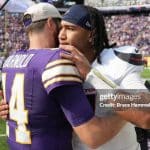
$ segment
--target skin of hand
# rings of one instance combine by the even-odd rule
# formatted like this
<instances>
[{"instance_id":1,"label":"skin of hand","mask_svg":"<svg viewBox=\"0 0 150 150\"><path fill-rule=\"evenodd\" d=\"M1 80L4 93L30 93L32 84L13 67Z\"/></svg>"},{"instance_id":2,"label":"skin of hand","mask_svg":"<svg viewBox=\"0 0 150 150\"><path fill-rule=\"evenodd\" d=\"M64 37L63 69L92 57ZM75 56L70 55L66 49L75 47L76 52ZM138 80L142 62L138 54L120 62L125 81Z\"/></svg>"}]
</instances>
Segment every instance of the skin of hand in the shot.
<instances>
[{"instance_id":1,"label":"skin of hand","mask_svg":"<svg viewBox=\"0 0 150 150\"><path fill-rule=\"evenodd\" d=\"M9 108L9 107L5 100L2 99L0 102L0 118L6 120L8 118Z\"/></svg>"},{"instance_id":2,"label":"skin of hand","mask_svg":"<svg viewBox=\"0 0 150 150\"><path fill-rule=\"evenodd\" d=\"M82 79L85 80L88 73L90 72L91 68L90 62L88 60L84 55L84 54L81 53L78 49L71 45L62 45L58 46L62 49L63 49L68 52L64 53L61 53L61 57L67 59L68 59L74 62L77 67Z\"/></svg>"},{"instance_id":3,"label":"skin of hand","mask_svg":"<svg viewBox=\"0 0 150 150\"><path fill-rule=\"evenodd\" d=\"M141 128L146 129L150 129L150 111L149 107L146 107L142 106L144 107L139 108L141 107L117 107L115 108L115 112L121 117L130 122ZM118 104L117 103L124 105L128 105L131 106L131 104L149 104L150 102L150 93L140 92L142 93L138 93L134 95L140 99L129 100L122 98L121 100L120 98L115 100L110 100L109 102L114 104ZM126 91L118 90L117 92L118 96L121 95L128 96L128 98L130 94L125 92Z\"/></svg>"}]
</instances>

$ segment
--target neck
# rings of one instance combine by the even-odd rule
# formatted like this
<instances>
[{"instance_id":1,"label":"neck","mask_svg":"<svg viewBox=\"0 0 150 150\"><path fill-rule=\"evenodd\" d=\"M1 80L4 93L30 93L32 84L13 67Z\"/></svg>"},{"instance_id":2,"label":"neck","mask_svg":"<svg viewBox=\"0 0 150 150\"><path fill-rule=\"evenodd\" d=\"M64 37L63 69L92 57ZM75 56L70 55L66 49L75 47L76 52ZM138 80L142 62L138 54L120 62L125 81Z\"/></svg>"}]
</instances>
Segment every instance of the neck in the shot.
<instances>
[{"instance_id":1,"label":"neck","mask_svg":"<svg viewBox=\"0 0 150 150\"><path fill-rule=\"evenodd\" d=\"M92 64L96 57L94 51L96 50L92 49L90 49L88 50L87 48L87 52L88 53L84 54L90 63L91 64Z\"/></svg>"},{"instance_id":2,"label":"neck","mask_svg":"<svg viewBox=\"0 0 150 150\"><path fill-rule=\"evenodd\" d=\"M40 34L33 34L30 36L29 37L30 44L29 49L35 49L50 48L54 48L55 46L55 42L52 38L51 40L49 35L49 37L44 36L46 35Z\"/></svg>"}]
</instances>

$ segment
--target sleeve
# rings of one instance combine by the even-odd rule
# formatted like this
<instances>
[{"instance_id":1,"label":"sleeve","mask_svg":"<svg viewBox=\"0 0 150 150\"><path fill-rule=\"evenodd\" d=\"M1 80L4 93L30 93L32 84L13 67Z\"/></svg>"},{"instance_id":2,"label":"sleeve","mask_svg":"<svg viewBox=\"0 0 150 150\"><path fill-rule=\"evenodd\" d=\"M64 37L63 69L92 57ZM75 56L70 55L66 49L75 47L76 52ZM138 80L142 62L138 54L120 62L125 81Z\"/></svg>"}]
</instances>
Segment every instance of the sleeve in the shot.
<instances>
[{"instance_id":1,"label":"sleeve","mask_svg":"<svg viewBox=\"0 0 150 150\"><path fill-rule=\"evenodd\" d=\"M53 89L60 86L65 85L73 84L82 83L82 81L79 73L73 62L65 59L57 59L57 60L49 62L46 66L42 74L42 80L44 87L48 93Z\"/></svg>"},{"instance_id":2,"label":"sleeve","mask_svg":"<svg viewBox=\"0 0 150 150\"><path fill-rule=\"evenodd\" d=\"M83 91L81 84L78 84L74 85L70 85L58 87L53 90L51 94L52 94L59 104L63 111L67 119L72 126L78 126L90 120L94 115L94 113Z\"/></svg>"},{"instance_id":3,"label":"sleeve","mask_svg":"<svg viewBox=\"0 0 150 150\"><path fill-rule=\"evenodd\" d=\"M144 80L143 82L142 79L140 77L140 73L138 72L133 72L131 73L130 73L124 77L120 85L120 87L124 88L125 89L141 89L146 90L146 88L144 84Z\"/></svg>"},{"instance_id":4,"label":"sleeve","mask_svg":"<svg viewBox=\"0 0 150 150\"><path fill-rule=\"evenodd\" d=\"M96 89L112 89L117 88L117 85L107 77L98 70L95 68L93 68L88 74L86 78L86 82L88 82Z\"/></svg>"},{"instance_id":5,"label":"sleeve","mask_svg":"<svg viewBox=\"0 0 150 150\"><path fill-rule=\"evenodd\" d=\"M89 73L86 78L86 82L88 82L95 88L97 93L96 100L95 111L95 115L99 117L106 117L111 116L115 114L113 108L113 106L105 107L104 104L107 104L107 99L109 99L109 97L107 96L113 95L115 92L115 90L113 90L118 88L118 85L107 77L101 70L96 68L95 66Z\"/></svg>"}]
</instances>

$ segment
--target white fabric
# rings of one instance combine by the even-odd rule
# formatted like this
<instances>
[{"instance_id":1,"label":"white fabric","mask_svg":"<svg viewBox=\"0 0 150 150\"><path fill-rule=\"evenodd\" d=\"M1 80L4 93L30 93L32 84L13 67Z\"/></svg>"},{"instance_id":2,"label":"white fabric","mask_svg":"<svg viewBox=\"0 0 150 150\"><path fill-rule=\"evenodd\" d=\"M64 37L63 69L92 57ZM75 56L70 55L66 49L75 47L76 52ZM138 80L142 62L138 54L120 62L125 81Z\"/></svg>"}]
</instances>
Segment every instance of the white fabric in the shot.
<instances>
[{"instance_id":1,"label":"white fabric","mask_svg":"<svg viewBox=\"0 0 150 150\"><path fill-rule=\"evenodd\" d=\"M134 73L130 73L126 75L120 84L121 87L127 89L146 89L145 84L144 86L144 82L142 79L141 81L140 74L139 72L132 72Z\"/></svg>"},{"instance_id":2,"label":"white fabric","mask_svg":"<svg viewBox=\"0 0 150 150\"><path fill-rule=\"evenodd\" d=\"M120 85L120 84L124 78L126 76L131 73L135 72L139 72L138 73L142 71L143 70L143 66L138 66L134 65L122 60L118 57L115 54L113 49L104 49L102 53L101 54L101 59L102 65L100 68L98 63L97 69L102 70L103 70L104 74L107 76L117 84ZM125 51L129 51L129 53L133 51L134 50L132 46L130 51L129 46L128 46L126 50L126 46L121 48L116 48L115 50L120 52L120 50L123 50L124 54L125 52L128 53Z\"/></svg>"},{"instance_id":3,"label":"white fabric","mask_svg":"<svg viewBox=\"0 0 150 150\"><path fill-rule=\"evenodd\" d=\"M50 17L55 18L61 18L61 16L59 12L56 7L55 7L51 4L42 2L37 4L36 4L28 8L24 15L29 14L32 16L32 22L41 20L46 19Z\"/></svg>"},{"instance_id":4,"label":"white fabric","mask_svg":"<svg viewBox=\"0 0 150 150\"><path fill-rule=\"evenodd\" d=\"M87 76L86 78L86 82L91 84L92 82L92 86L96 89L112 89L111 85L110 87L109 85L110 84L108 84L102 80L92 72L94 71L92 69Z\"/></svg>"},{"instance_id":5,"label":"white fabric","mask_svg":"<svg viewBox=\"0 0 150 150\"><path fill-rule=\"evenodd\" d=\"M118 58L114 55L113 50L114 49L106 49L108 50L104 50L101 54L102 60L101 58L102 64L102 65L98 64L96 60L93 64L93 67L97 69L102 74L106 76L120 86L125 89L146 89L142 81L139 76L139 72L142 70L142 66L138 66L130 64ZM134 127L135 126L130 123L126 123L119 133L109 141L98 148L95 150L140 150L140 146L138 142L137 143L136 133ZM94 88L99 89L112 89L109 85L102 81L91 72L90 72L88 76L86 81L90 82L90 83ZM73 142L73 150L93 150L89 148L85 145L86 144L81 143L79 139L76 135L74 135ZM96 108L96 115L106 117L108 116L110 110L109 109L105 110L105 108L101 108L101 111L97 111L98 109ZM129 53L136 53L136 49L132 47L126 46L128 47L121 47L118 51L124 50L122 51L126 53L129 51ZM98 98L97 101L99 101Z\"/></svg>"}]
</instances>

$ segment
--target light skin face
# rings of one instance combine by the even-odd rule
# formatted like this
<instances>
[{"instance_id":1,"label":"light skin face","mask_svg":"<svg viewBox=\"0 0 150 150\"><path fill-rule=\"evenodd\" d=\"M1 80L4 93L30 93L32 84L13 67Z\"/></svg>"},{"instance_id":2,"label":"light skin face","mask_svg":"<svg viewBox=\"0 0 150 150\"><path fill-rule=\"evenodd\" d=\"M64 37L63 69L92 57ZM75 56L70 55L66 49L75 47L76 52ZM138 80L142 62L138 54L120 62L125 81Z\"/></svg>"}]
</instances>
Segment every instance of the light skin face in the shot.
<instances>
[{"instance_id":1,"label":"light skin face","mask_svg":"<svg viewBox=\"0 0 150 150\"><path fill-rule=\"evenodd\" d=\"M75 47L86 56L87 59L89 60L93 59L93 55L90 54L93 54L91 42L90 43L91 35L91 31L87 30L85 30L85 29L81 27L66 21L63 21L62 19L61 24L61 29L59 33L59 40L60 46L65 45L70 45Z\"/></svg>"}]
</instances>

